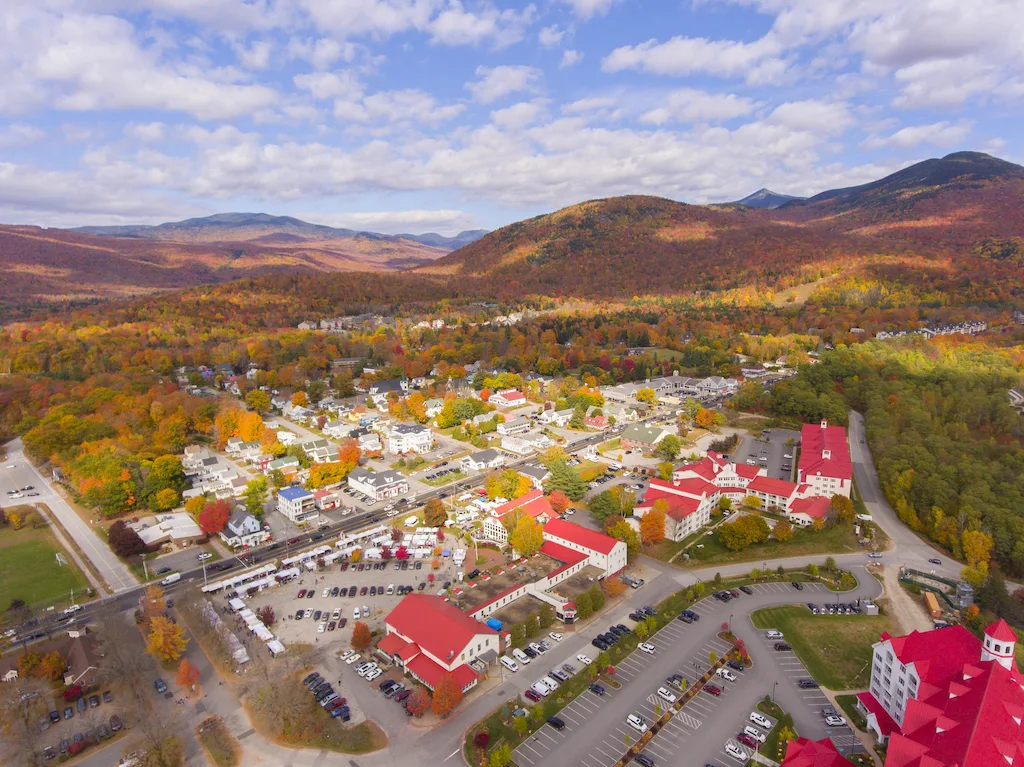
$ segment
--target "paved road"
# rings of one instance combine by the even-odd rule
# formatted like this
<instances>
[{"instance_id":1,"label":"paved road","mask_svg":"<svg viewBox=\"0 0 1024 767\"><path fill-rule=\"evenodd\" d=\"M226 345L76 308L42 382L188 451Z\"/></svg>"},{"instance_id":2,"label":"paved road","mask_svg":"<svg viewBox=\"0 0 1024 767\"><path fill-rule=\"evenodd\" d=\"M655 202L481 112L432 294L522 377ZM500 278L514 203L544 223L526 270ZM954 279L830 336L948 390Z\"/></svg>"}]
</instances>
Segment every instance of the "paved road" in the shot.
<instances>
[{"instance_id":1,"label":"paved road","mask_svg":"<svg viewBox=\"0 0 1024 767\"><path fill-rule=\"evenodd\" d=\"M0 498L6 498L6 490L33 485L40 496L15 500L20 503L40 502L47 505L84 554L93 563L114 594L120 593L138 586L138 581L127 567L113 553L109 548L53 488L48 477L43 476L24 455L21 439L17 438L7 444L8 458L4 465L14 464L16 468L0 470Z\"/></svg>"}]
</instances>

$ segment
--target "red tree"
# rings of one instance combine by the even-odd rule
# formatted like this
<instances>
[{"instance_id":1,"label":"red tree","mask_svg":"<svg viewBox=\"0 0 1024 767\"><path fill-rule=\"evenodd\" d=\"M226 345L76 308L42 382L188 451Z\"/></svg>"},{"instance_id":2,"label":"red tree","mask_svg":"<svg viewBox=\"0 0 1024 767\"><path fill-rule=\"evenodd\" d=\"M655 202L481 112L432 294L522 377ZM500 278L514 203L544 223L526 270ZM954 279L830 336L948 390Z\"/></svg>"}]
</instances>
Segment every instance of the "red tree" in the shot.
<instances>
[{"instance_id":1,"label":"red tree","mask_svg":"<svg viewBox=\"0 0 1024 767\"><path fill-rule=\"evenodd\" d=\"M381 558L386 561L391 559L392 555L392 551L390 546L381 546Z\"/></svg>"},{"instance_id":2,"label":"red tree","mask_svg":"<svg viewBox=\"0 0 1024 767\"><path fill-rule=\"evenodd\" d=\"M402 544L395 552L395 558L401 560L408 559L409 555L407 548Z\"/></svg>"},{"instance_id":3,"label":"red tree","mask_svg":"<svg viewBox=\"0 0 1024 767\"><path fill-rule=\"evenodd\" d=\"M553 509L557 514L561 514L568 508L572 501L563 493L559 491L553 491L548 497L548 501Z\"/></svg>"},{"instance_id":4,"label":"red tree","mask_svg":"<svg viewBox=\"0 0 1024 767\"><path fill-rule=\"evenodd\" d=\"M222 531L231 515L231 511L228 503L224 500L219 500L208 504L198 516L198 523L203 532L209 535L213 535Z\"/></svg>"}]
</instances>

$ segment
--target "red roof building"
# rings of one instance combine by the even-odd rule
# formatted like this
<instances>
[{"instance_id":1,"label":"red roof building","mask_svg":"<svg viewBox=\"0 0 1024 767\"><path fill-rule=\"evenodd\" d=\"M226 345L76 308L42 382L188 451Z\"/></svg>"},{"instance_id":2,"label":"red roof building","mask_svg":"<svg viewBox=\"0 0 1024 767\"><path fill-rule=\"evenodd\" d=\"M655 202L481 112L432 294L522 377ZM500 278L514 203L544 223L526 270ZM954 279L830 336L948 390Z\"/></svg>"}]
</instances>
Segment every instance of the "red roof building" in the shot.
<instances>
[{"instance_id":1,"label":"red roof building","mask_svg":"<svg viewBox=\"0 0 1024 767\"><path fill-rule=\"evenodd\" d=\"M792 521L803 526L813 525L814 520L827 518L831 510L831 499L823 496L796 498L791 501L788 515Z\"/></svg>"},{"instance_id":2,"label":"red roof building","mask_svg":"<svg viewBox=\"0 0 1024 767\"><path fill-rule=\"evenodd\" d=\"M788 743L785 758L780 767L850 767L850 762L840 754L829 739L814 741L801 737Z\"/></svg>"},{"instance_id":3,"label":"red roof building","mask_svg":"<svg viewBox=\"0 0 1024 767\"><path fill-rule=\"evenodd\" d=\"M682 540L710 522L711 509L717 504L721 490L714 484L704 479L701 472L685 472L679 479L680 472L673 472L673 482L652 478L643 499L634 509L634 516L641 517L653 509L657 502L663 501L666 508L665 535L667 539L675 541ZM703 470L712 471L709 467L714 465L709 462L699 467Z\"/></svg>"},{"instance_id":4,"label":"red roof building","mask_svg":"<svg viewBox=\"0 0 1024 767\"><path fill-rule=\"evenodd\" d=\"M858 707L865 713L869 728L882 740L888 739L886 767L1024 767L1024 681L1014 661L1015 634L1003 620L988 626L981 642L960 625L893 638L885 634L875 648L870 691L858 695Z\"/></svg>"},{"instance_id":5,"label":"red roof building","mask_svg":"<svg viewBox=\"0 0 1024 767\"><path fill-rule=\"evenodd\" d=\"M812 485L815 489L815 495L831 496L838 493L849 498L852 486L853 470L846 430L842 427L829 426L826 420L822 420L819 425L805 424L801 432L801 450L798 468L800 482Z\"/></svg>"},{"instance_id":6,"label":"red roof building","mask_svg":"<svg viewBox=\"0 0 1024 767\"><path fill-rule=\"evenodd\" d=\"M541 490L534 490L524 495L495 508L483 521L483 532L486 539L501 543L507 542L508 532L504 526L503 519L510 514L526 515L535 519L543 525L557 516L546 497Z\"/></svg>"},{"instance_id":7,"label":"red roof building","mask_svg":"<svg viewBox=\"0 0 1024 767\"><path fill-rule=\"evenodd\" d=\"M626 567L626 547L625 543L602 533L582 527L562 519L554 518L544 526L543 534L544 540L587 555L591 566L598 567L604 571L603 577L614 575Z\"/></svg>"},{"instance_id":8,"label":"red roof building","mask_svg":"<svg viewBox=\"0 0 1024 767\"><path fill-rule=\"evenodd\" d=\"M477 673L469 664L474 661L495 662L500 652L499 636L495 630L467 615L453 605L433 595L409 594L403 598L385 619L386 635L378 642L376 650L396 665L403 668L431 689L448 673L453 673L464 691L476 684Z\"/></svg>"}]
</instances>

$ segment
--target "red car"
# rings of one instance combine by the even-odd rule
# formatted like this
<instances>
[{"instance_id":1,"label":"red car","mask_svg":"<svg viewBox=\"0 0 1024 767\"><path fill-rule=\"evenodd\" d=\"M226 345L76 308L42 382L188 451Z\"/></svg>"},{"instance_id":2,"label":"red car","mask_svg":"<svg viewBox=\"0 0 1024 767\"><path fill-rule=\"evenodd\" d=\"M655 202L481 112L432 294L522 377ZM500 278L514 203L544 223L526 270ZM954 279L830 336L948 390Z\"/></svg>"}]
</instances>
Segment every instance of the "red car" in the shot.
<instances>
[{"instance_id":1,"label":"red car","mask_svg":"<svg viewBox=\"0 0 1024 767\"><path fill-rule=\"evenodd\" d=\"M529 700L536 702L541 702L541 696L532 689L527 689L524 694Z\"/></svg>"},{"instance_id":2,"label":"red car","mask_svg":"<svg viewBox=\"0 0 1024 767\"><path fill-rule=\"evenodd\" d=\"M736 736L736 740L745 745L752 748L756 748L757 744L755 740L750 736L745 733L741 733Z\"/></svg>"},{"instance_id":3,"label":"red car","mask_svg":"<svg viewBox=\"0 0 1024 767\"><path fill-rule=\"evenodd\" d=\"M714 685L704 685L704 691L712 695L716 696L720 696L721 692L720 688Z\"/></svg>"},{"instance_id":4,"label":"red car","mask_svg":"<svg viewBox=\"0 0 1024 767\"><path fill-rule=\"evenodd\" d=\"M303 599L306 595L306 589L301 589L298 593L298 599Z\"/></svg>"}]
</instances>

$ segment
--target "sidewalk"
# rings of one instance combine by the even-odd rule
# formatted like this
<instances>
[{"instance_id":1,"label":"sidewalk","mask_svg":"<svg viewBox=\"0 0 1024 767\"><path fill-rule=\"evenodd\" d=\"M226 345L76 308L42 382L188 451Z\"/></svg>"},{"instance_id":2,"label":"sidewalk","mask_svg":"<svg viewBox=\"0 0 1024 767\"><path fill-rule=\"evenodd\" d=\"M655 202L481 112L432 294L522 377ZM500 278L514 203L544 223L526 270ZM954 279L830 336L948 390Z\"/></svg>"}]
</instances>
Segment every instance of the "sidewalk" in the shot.
<instances>
[{"instance_id":1,"label":"sidewalk","mask_svg":"<svg viewBox=\"0 0 1024 767\"><path fill-rule=\"evenodd\" d=\"M866 752L872 759L877 767L882 767L882 763L878 756L875 752L873 747L874 739L873 735L856 727L853 722L848 722L850 729L856 734L862 745L866 748ZM840 695L855 695L862 690L846 690L833 692L823 687L819 689L825 696L833 707L846 719L845 713L836 701L836 697Z\"/></svg>"}]
</instances>

